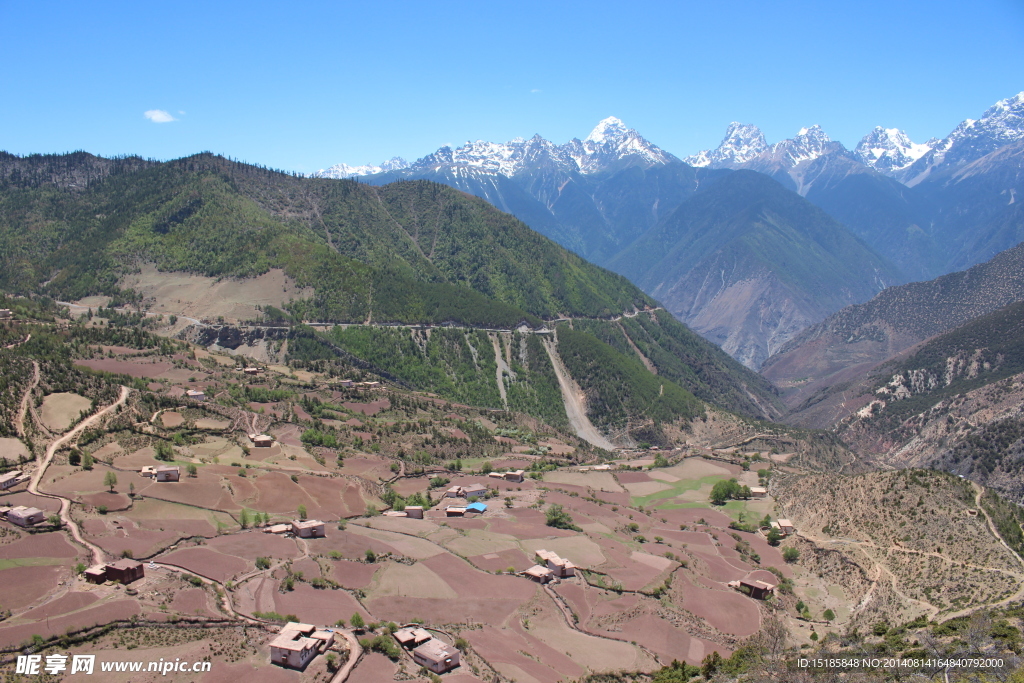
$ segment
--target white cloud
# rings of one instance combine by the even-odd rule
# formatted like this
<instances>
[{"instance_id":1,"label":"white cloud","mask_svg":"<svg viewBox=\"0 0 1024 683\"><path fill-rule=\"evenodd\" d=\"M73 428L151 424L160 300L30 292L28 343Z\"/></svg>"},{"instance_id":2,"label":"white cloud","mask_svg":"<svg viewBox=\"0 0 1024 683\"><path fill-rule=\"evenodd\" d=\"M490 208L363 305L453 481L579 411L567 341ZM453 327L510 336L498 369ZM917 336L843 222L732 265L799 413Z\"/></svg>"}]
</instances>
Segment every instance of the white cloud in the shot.
<instances>
[{"instance_id":1,"label":"white cloud","mask_svg":"<svg viewBox=\"0 0 1024 683\"><path fill-rule=\"evenodd\" d=\"M153 110L148 110L144 112L144 117L155 123L166 123L176 121L177 119L173 117L170 113L164 110L155 109Z\"/></svg>"},{"instance_id":2,"label":"white cloud","mask_svg":"<svg viewBox=\"0 0 1024 683\"><path fill-rule=\"evenodd\" d=\"M540 93L543 91L540 89L531 89L530 93Z\"/></svg>"}]
</instances>

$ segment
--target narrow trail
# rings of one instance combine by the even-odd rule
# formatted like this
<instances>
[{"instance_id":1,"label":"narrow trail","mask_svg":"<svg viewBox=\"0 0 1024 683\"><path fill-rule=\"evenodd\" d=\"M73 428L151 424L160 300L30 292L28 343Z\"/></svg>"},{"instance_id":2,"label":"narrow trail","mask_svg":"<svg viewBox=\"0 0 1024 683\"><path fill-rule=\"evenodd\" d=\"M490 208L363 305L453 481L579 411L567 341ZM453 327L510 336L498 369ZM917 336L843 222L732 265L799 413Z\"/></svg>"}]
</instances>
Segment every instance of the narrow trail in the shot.
<instances>
[{"instance_id":1,"label":"narrow trail","mask_svg":"<svg viewBox=\"0 0 1024 683\"><path fill-rule=\"evenodd\" d=\"M544 339L542 343L549 356L559 383L567 416L571 426L579 437L600 448L611 451L616 449L615 445L599 432L586 415L586 406L583 394L564 366L551 339Z\"/></svg>"},{"instance_id":2,"label":"narrow trail","mask_svg":"<svg viewBox=\"0 0 1024 683\"><path fill-rule=\"evenodd\" d=\"M40 378L40 370L38 362L34 360L32 361L33 369L33 378L30 384L22 398L19 410L15 424L19 436L23 438L27 435L27 429L24 423L29 409L29 403L33 392L39 384Z\"/></svg>"},{"instance_id":3,"label":"narrow trail","mask_svg":"<svg viewBox=\"0 0 1024 683\"><path fill-rule=\"evenodd\" d=\"M127 387L122 386L118 400L112 404L100 410L84 420L69 432L52 442L47 448L45 454L36 471L32 476L27 489L29 493L40 496L60 501L61 505L59 515L65 527L67 527L76 542L90 551L92 555L94 565L104 563L104 551L97 546L85 540L76 522L71 518L70 511L71 500L54 494L42 492L37 488L42 478L55 453L64 445L72 441L87 429L96 423L108 414L116 410L125 403L130 393Z\"/></svg>"},{"instance_id":4,"label":"narrow trail","mask_svg":"<svg viewBox=\"0 0 1024 683\"><path fill-rule=\"evenodd\" d=\"M4 348L10 350L22 345L30 341L32 335L28 334L24 340L11 344L5 346Z\"/></svg>"}]
</instances>

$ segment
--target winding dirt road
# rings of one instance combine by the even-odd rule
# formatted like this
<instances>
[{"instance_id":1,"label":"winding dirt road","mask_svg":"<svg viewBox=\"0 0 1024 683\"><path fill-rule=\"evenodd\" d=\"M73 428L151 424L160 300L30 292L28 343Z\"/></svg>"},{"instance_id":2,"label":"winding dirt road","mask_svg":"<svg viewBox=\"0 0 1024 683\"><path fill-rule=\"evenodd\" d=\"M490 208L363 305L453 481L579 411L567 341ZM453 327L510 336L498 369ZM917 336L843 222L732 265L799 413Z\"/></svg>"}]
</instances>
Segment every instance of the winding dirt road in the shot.
<instances>
[{"instance_id":1,"label":"winding dirt road","mask_svg":"<svg viewBox=\"0 0 1024 683\"><path fill-rule=\"evenodd\" d=\"M31 479L27 491L32 494L60 501L61 505L59 514L63 524L69 529L75 541L92 552L94 565L101 564L105 561L104 553L101 548L85 540L77 524L72 519L70 515L71 500L60 496L39 491L38 486L55 453L63 446L76 438L83 432L90 427L125 403L130 393L127 387L122 386L118 400L112 404L100 410L84 420L73 429L54 441L48 446L44 457Z\"/></svg>"}]
</instances>

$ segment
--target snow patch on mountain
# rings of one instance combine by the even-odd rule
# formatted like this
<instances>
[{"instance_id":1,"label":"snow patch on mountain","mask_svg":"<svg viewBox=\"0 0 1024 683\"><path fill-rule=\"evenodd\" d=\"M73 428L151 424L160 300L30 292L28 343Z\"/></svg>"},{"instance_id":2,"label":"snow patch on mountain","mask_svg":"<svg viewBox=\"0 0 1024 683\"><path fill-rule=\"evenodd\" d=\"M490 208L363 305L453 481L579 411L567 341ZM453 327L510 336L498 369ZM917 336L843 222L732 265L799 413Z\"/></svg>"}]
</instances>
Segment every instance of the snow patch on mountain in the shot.
<instances>
[{"instance_id":1,"label":"snow patch on mountain","mask_svg":"<svg viewBox=\"0 0 1024 683\"><path fill-rule=\"evenodd\" d=\"M725 136L719 146L714 150L705 150L684 158L685 162L694 167L704 167L714 165L718 167L740 165L755 158L764 152L768 147L762 132L757 126L732 121L727 129Z\"/></svg>"},{"instance_id":2,"label":"snow patch on mountain","mask_svg":"<svg viewBox=\"0 0 1024 683\"><path fill-rule=\"evenodd\" d=\"M861 139L854 151L858 159L867 166L884 173L890 173L908 167L932 149L937 141L933 140L922 144L912 142L907 134L899 129L876 126L872 131Z\"/></svg>"}]
</instances>

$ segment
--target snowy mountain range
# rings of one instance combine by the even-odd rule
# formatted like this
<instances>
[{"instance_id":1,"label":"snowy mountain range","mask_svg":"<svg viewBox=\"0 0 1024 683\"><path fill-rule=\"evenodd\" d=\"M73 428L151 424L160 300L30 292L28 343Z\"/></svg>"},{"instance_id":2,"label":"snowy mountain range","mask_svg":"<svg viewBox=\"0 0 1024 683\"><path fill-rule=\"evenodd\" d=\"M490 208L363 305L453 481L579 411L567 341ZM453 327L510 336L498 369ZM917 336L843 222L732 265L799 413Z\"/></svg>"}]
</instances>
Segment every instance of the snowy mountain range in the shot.
<instances>
[{"instance_id":1,"label":"snowy mountain range","mask_svg":"<svg viewBox=\"0 0 1024 683\"><path fill-rule=\"evenodd\" d=\"M406 170L412 173L445 169L462 168L514 177L525 171L540 168L579 173L584 175L602 172L623 164L636 165L647 167L670 163L679 159L646 140L636 131L625 126L622 121L613 116L600 121L584 140L574 139L560 146L536 135L529 139L518 138L504 143L496 143L479 140L456 148L445 146L411 164L397 157L380 165L351 166L340 164L315 172L315 177L346 178Z\"/></svg>"}]
</instances>

